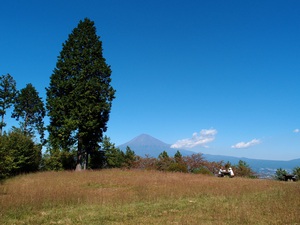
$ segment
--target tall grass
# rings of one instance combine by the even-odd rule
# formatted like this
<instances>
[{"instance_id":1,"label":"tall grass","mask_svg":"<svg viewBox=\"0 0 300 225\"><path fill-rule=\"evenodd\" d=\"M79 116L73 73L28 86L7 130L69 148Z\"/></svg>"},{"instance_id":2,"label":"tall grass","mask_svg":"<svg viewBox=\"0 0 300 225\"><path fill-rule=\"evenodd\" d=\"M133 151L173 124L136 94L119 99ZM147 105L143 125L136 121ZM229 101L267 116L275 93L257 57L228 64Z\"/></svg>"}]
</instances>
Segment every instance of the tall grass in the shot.
<instances>
[{"instance_id":1,"label":"tall grass","mask_svg":"<svg viewBox=\"0 0 300 225\"><path fill-rule=\"evenodd\" d=\"M24 175L8 180L0 186L0 224L300 224L300 182L281 182L268 180L233 178L220 178L200 175L179 173L165 173L156 171L124 170L103 170L99 171L73 172L48 172Z\"/></svg>"}]
</instances>

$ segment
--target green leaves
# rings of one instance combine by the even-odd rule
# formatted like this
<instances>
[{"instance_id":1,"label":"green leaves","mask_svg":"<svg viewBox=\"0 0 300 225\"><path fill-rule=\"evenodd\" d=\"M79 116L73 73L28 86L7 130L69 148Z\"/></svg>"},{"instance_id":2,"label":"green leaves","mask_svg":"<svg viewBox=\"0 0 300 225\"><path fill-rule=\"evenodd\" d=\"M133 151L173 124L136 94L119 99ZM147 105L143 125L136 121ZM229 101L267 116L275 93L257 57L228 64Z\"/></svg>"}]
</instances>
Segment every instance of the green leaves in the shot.
<instances>
[{"instance_id":1,"label":"green leaves","mask_svg":"<svg viewBox=\"0 0 300 225\"><path fill-rule=\"evenodd\" d=\"M6 125L6 123L4 121L4 117L6 113L6 110L11 107L11 106L14 102L15 97L17 93L16 87L16 83L12 76L9 74L4 75L0 76L0 115L1 119L0 126L0 135L2 135L2 130Z\"/></svg>"},{"instance_id":2,"label":"green leaves","mask_svg":"<svg viewBox=\"0 0 300 225\"><path fill-rule=\"evenodd\" d=\"M0 179L15 175L22 173L26 173L36 171L38 170L41 158L41 145L38 145L33 142L30 136L24 134L24 132L19 129L13 129L13 131L8 133L9 134L4 133L4 135L0 137Z\"/></svg>"},{"instance_id":3,"label":"green leaves","mask_svg":"<svg viewBox=\"0 0 300 225\"><path fill-rule=\"evenodd\" d=\"M49 131L52 144L56 143L60 148L70 148L77 143L78 151L78 159L80 164L87 163L88 160L82 161L82 155L87 155L97 149L99 144L102 140L103 134L107 129L107 124L111 107L111 103L114 98L115 90L110 86L111 78L110 79L111 71L110 66L107 65L102 54L102 43L96 33L94 22L86 18L84 21L80 21L77 27L73 30L68 39L64 44L53 73L50 79L50 85L47 89L47 107L50 120Z\"/></svg>"},{"instance_id":4,"label":"green leaves","mask_svg":"<svg viewBox=\"0 0 300 225\"><path fill-rule=\"evenodd\" d=\"M26 87L20 90L15 99L14 110L11 117L18 119L16 120L22 119L22 128L24 131L34 137L34 132L37 131L40 136L41 142L43 142L44 134L44 124L43 120L45 116L45 111L44 104L38 93L32 84L27 84Z\"/></svg>"},{"instance_id":5,"label":"green leaves","mask_svg":"<svg viewBox=\"0 0 300 225\"><path fill-rule=\"evenodd\" d=\"M281 168L280 168L276 170L275 177L276 180L284 181L285 179L285 175L287 175L287 171Z\"/></svg>"}]
</instances>

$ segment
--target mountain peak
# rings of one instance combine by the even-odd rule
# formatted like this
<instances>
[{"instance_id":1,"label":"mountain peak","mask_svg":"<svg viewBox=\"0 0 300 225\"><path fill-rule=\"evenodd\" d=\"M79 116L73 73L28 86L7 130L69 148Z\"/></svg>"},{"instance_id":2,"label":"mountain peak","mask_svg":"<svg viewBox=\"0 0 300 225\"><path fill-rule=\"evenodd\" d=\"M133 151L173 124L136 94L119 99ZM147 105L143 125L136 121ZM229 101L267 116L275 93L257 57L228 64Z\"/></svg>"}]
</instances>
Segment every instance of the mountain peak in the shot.
<instances>
[{"instance_id":1,"label":"mountain peak","mask_svg":"<svg viewBox=\"0 0 300 225\"><path fill-rule=\"evenodd\" d=\"M130 141L122 145L135 146L171 146L167 144L147 134L141 134Z\"/></svg>"},{"instance_id":2,"label":"mountain peak","mask_svg":"<svg viewBox=\"0 0 300 225\"><path fill-rule=\"evenodd\" d=\"M177 149L170 148L171 145L163 142L147 134L141 134L130 141L121 145L117 146L122 150L125 151L127 146L128 146L138 155L143 157L147 155L154 157L158 157L163 151L167 151L170 156L173 156L177 151ZM192 152L184 150L180 150L183 156L184 155L190 155L193 153Z\"/></svg>"}]
</instances>

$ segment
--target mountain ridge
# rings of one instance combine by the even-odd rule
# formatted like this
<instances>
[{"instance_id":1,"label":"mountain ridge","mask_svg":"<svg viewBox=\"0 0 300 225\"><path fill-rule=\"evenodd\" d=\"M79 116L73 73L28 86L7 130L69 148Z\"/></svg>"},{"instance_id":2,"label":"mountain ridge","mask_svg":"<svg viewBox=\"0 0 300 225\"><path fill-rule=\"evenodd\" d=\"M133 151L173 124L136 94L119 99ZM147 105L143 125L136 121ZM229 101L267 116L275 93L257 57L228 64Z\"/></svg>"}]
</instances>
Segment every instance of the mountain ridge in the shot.
<instances>
[{"instance_id":1,"label":"mountain ridge","mask_svg":"<svg viewBox=\"0 0 300 225\"><path fill-rule=\"evenodd\" d=\"M198 153L196 152L190 151L182 149L176 149L169 147L172 145L167 144L162 141L147 134L142 134L123 144L118 146L121 150L125 151L127 146L128 146L134 151L136 155L143 157L147 156L154 157L158 157L163 151L167 152L169 156L174 156L178 150L183 156L187 156ZM254 171L258 172L269 171L274 172L280 168L285 169L290 172L294 167L300 166L300 159L286 160L275 160L255 159L239 157L219 155L203 154L202 152L204 158L209 161L224 161L225 163L229 161L232 164L238 164L239 160L245 161Z\"/></svg>"}]
</instances>

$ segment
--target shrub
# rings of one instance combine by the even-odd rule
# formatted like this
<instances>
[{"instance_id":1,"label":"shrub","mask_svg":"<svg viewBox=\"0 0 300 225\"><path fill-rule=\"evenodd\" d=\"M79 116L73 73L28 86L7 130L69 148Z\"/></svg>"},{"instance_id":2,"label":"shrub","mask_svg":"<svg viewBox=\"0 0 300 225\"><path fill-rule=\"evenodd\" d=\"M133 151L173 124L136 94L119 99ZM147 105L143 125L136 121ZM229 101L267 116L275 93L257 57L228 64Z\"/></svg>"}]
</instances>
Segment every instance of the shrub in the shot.
<instances>
[{"instance_id":1,"label":"shrub","mask_svg":"<svg viewBox=\"0 0 300 225\"><path fill-rule=\"evenodd\" d=\"M296 167L293 169L293 173L295 176L297 181L299 181L300 177L300 167Z\"/></svg>"},{"instance_id":2,"label":"shrub","mask_svg":"<svg viewBox=\"0 0 300 225\"><path fill-rule=\"evenodd\" d=\"M277 180L284 181L285 179L285 175L287 175L287 171L281 168L277 169L275 173L275 177L273 177Z\"/></svg>"},{"instance_id":3,"label":"shrub","mask_svg":"<svg viewBox=\"0 0 300 225\"><path fill-rule=\"evenodd\" d=\"M245 161L241 160L239 160L238 165L233 166L233 169L235 176L245 177L250 178L254 178L256 177L255 173L251 168Z\"/></svg>"},{"instance_id":4,"label":"shrub","mask_svg":"<svg viewBox=\"0 0 300 225\"><path fill-rule=\"evenodd\" d=\"M38 171L40 166L41 160L41 152L42 146L34 143L31 136L27 135L19 129L16 128L7 134L5 132L0 138L0 179L2 179L11 176L17 175L22 173L26 173Z\"/></svg>"},{"instance_id":5,"label":"shrub","mask_svg":"<svg viewBox=\"0 0 300 225\"><path fill-rule=\"evenodd\" d=\"M201 166L201 167L193 169L191 172L195 174L200 174L209 175L213 175L213 174L207 167L203 166Z\"/></svg>"}]
</instances>

